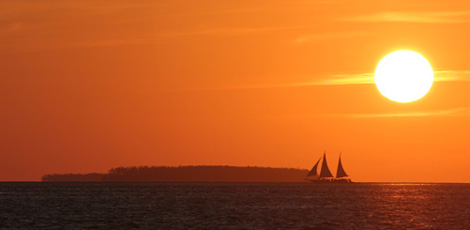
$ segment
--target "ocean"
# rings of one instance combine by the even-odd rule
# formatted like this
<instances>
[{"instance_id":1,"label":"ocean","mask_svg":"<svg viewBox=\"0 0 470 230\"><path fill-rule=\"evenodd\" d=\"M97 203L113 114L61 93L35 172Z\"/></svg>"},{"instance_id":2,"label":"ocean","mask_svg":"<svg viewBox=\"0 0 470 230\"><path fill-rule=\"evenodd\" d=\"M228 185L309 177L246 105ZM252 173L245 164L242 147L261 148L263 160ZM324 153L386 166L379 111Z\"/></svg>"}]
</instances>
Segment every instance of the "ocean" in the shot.
<instances>
[{"instance_id":1,"label":"ocean","mask_svg":"<svg viewBox=\"0 0 470 230\"><path fill-rule=\"evenodd\" d=\"M0 229L170 229L470 229L470 184L461 184L373 183L333 184L288 183L33 183L5 183L0 183Z\"/></svg>"}]
</instances>

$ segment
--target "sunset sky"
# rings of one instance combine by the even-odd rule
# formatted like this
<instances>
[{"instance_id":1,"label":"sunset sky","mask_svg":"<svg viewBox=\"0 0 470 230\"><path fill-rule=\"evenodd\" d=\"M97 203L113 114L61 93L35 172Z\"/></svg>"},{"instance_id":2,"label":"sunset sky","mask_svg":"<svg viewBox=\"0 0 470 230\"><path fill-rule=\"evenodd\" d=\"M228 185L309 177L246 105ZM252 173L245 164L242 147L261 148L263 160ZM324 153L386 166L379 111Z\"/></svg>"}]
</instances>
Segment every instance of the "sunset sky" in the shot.
<instances>
[{"instance_id":1,"label":"sunset sky","mask_svg":"<svg viewBox=\"0 0 470 230\"><path fill-rule=\"evenodd\" d=\"M0 1L0 180L39 180L44 173L70 173L106 172L110 167L144 165L221 165L311 168L326 149L330 169L335 172L340 150L344 167L354 181L379 181L470 182L470 1L341 1L261 0L243 1L227 0L107 1L95 0L73 1L25 1ZM381 96L374 83L374 70L381 58L391 52L402 49L414 50L426 57L433 67L435 82L430 92L423 99L410 103L398 103Z\"/></svg>"}]
</instances>

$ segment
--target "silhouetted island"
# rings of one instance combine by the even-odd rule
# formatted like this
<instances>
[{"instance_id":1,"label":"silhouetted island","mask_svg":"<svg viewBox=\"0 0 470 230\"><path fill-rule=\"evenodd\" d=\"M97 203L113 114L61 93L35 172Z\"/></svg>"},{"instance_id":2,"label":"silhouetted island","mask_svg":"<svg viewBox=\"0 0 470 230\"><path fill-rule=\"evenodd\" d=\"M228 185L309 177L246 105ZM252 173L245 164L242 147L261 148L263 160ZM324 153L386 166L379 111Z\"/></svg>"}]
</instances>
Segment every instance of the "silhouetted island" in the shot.
<instances>
[{"instance_id":1,"label":"silhouetted island","mask_svg":"<svg viewBox=\"0 0 470 230\"><path fill-rule=\"evenodd\" d=\"M113 168L104 174L97 173L83 174L47 174L42 177L42 182L305 182L304 178L309 171L305 169L283 168L257 167L213 166L189 166L169 167L161 166L155 167L142 166L138 167L123 167Z\"/></svg>"},{"instance_id":2,"label":"silhouetted island","mask_svg":"<svg viewBox=\"0 0 470 230\"><path fill-rule=\"evenodd\" d=\"M90 173L88 174L47 174L45 175L40 179L44 182L103 182L103 177L107 174L101 173Z\"/></svg>"}]
</instances>

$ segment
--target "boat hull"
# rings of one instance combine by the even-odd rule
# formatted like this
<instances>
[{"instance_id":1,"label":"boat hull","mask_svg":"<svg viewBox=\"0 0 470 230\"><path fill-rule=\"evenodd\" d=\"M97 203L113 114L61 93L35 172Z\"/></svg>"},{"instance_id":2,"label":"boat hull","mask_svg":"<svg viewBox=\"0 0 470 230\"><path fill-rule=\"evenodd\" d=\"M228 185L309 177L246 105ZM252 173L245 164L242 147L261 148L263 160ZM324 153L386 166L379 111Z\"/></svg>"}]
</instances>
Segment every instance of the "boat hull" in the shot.
<instances>
[{"instance_id":1,"label":"boat hull","mask_svg":"<svg viewBox=\"0 0 470 230\"><path fill-rule=\"evenodd\" d=\"M311 182L312 183L317 183L321 184L326 183L354 183L350 180L352 179L305 179Z\"/></svg>"}]
</instances>

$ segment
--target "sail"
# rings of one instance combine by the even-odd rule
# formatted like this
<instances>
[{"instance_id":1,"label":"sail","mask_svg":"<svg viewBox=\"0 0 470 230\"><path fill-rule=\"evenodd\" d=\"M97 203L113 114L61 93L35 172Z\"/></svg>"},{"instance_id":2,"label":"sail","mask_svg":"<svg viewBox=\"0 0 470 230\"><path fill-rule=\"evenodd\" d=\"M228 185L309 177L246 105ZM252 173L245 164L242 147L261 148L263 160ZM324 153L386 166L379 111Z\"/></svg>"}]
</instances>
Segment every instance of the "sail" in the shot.
<instances>
[{"instance_id":1,"label":"sail","mask_svg":"<svg viewBox=\"0 0 470 230\"><path fill-rule=\"evenodd\" d=\"M339 160L336 176L336 178L346 177L348 176L344 169L342 165L341 159L341 155L340 154Z\"/></svg>"},{"instance_id":2,"label":"sail","mask_svg":"<svg viewBox=\"0 0 470 230\"><path fill-rule=\"evenodd\" d=\"M320 174L320 178L325 177L333 177L333 176L328 167L326 157L326 153L324 153L323 159L322 166Z\"/></svg>"},{"instance_id":3,"label":"sail","mask_svg":"<svg viewBox=\"0 0 470 230\"><path fill-rule=\"evenodd\" d=\"M321 158L320 158L312 168L308 174L307 173L307 177L312 176L318 176L317 169L317 167L319 163Z\"/></svg>"}]
</instances>

